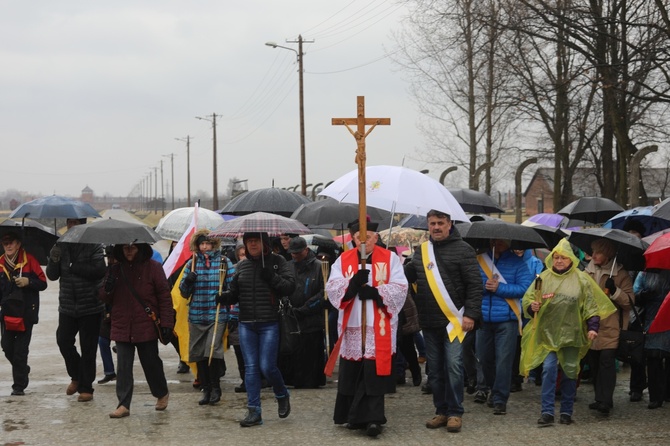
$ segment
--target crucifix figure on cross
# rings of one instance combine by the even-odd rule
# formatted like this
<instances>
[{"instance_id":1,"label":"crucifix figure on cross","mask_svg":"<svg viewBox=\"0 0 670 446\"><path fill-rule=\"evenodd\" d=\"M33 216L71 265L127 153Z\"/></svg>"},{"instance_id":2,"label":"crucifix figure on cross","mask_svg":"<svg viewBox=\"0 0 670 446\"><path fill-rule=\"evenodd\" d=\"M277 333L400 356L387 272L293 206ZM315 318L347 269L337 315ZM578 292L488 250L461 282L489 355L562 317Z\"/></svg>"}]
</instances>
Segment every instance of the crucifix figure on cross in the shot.
<instances>
[{"instance_id":1,"label":"crucifix figure on cross","mask_svg":"<svg viewBox=\"0 0 670 446\"><path fill-rule=\"evenodd\" d=\"M360 264L361 269L366 269L366 261L369 253L366 253L367 227L366 184L365 168L366 170L366 155L365 151L366 145L366 138L377 125L390 125L390 118L366 118L365 113L364 96L357 96L357 118L332 118L332 125L345 125L346 127L356 140L357 145L355 161L358 167L359 209L359 233L361 261ZM365 349L365 331L366 324L365 311L361 312L362 340L363 351ZM355 132L350 125L358 126ZM372 126L366 131L366 125Z\"/></svg>"},{"instance_id":2,"label":"crucifix figure on cross","mask_svg":"<svg viewBox=\"0 0 670 446\"><path fill-rule=\"evenodd\" d=\"M366 192L365 188L366 180L365 176L366 158L366 138L377 125L390 125L390 118L365 118L365 111L364 96L357 96L357 118L332 118L332 125L344 125L355 138L357 145L355 161L358 167L359 199L359 236L361 243L363 265L365 265L366 256L364 243L367 239L367 229ZM355 131L350 127L355 124L357 127ZM366 131L366 125L372 126Z\"/></svg>"}]
</instances>

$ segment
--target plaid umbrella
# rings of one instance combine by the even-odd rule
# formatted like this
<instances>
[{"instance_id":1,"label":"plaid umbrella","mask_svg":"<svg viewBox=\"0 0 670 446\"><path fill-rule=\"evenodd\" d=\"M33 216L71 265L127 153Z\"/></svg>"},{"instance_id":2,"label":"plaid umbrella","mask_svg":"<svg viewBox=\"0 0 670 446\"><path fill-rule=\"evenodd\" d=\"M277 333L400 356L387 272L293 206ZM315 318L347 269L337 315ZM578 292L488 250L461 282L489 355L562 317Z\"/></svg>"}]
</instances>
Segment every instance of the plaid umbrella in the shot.
<instances>
[{"instance_id":1,"label":"plaid umbrella","mask_svg":"<svg viewBox=\"0 0 670 446\"><path fill-rule=\"evenodd\" d=\"M248 232L265 232L272 236L276 236L287 233L290 234L308 234L313 232L304 225L296 220L279 215L262 212L256 212L251 214L245 215L229 221L225 221L210 233L210 236L222 238L228 237L237 238Z\"/></svg>"}]
</instances>

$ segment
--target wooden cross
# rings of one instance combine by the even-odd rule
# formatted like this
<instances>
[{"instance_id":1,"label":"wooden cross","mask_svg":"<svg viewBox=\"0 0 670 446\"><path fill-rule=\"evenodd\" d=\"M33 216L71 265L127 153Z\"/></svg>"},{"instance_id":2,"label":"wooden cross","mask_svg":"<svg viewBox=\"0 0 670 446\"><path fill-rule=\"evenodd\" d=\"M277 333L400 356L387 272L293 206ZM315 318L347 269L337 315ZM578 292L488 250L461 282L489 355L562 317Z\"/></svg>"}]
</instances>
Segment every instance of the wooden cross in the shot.
<instances>
[{"instance_id":1,"label":"wooden cross","mask_svg":"<svg viewBox=\"0 0 670 446\"><path fill-rule=\"evenodd\" d=\"M358 166L359 208L359 232L361 259L361 268L365 268L367 256L365 245L367 238L367 220L365 163L366 159L365 146L366 138L377 125L390 125L390 118L365 118L364 96L357 96L357 118L332 118L332 125L345 125L356 140L357 145L355 161ZM361 314L361 329L363 354L365 354L366 336L366 311L364 302ZM350 125L357 125L357 130L353 131ZM366 132L365 125L371 126Z\"/></svg>"},{"instance_id":2,"label":"wooden cross","mask_svg":"<svg viewBox=\"0 0 670 446\"><path fill-rule=\"evenodd\" d=\"M363 267L366 261L365 242L367 239L367 219L365 166L366 158L365 147L366 149L366 138L377 125L390 125L390 118L365 118L365 113L364 96L357 96L357 118L332 118L332 125L344 125L355 138L357 145L355 161L358 166L359 206L359 236L361 243L361 254ZM352 130L351 125L357 125L357 131ZM365 125L372 125L366 132Z\"/></svg>"}]
</instances>

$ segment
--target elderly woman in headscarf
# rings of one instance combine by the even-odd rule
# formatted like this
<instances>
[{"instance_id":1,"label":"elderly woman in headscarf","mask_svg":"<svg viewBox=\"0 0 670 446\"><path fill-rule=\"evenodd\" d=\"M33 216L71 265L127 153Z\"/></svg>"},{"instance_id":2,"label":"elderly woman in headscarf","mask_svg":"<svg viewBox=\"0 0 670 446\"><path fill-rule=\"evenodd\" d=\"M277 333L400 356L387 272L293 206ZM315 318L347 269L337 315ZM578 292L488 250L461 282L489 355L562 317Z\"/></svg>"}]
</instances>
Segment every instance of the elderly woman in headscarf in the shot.
<instances>
[{"instance_id":1,"label":"elderly woman in headscarf","mask_svg":"<svg viewBox=\"0 0 670 446\"><path fill-rule=\"evenodd\" d=\"M227 289L235 272L234 264L220 252L221 239L209 237L209 229L200 229L191 236L190 246L193 256L185 265L179 289L183 298L190 298L188 318L189 326L189 362L196 362L203 396L199 401L199 405L217 404L221 398L220 378L225 372L223 337L229 316L228 307L224 305L217 306L217 297L220 292ZM218 325L215 324L218 316Z\"/></svg>"},{"instance_id":2,"label":"elderly woman in headscarf","mask_svg":"<svg viewBox=\"0 0 670 446\"><path fill-rule=\"evenodd\" d=\"M588 362L594 382L595 401L589 405L589 408L607 416L613 406L613 395L616 382L616 371L615 358L619 340L620 329L627 329L629 322L629 313L634 303L633 282L628 272L616 260L616 246L609 240L602 238L591 243L592 253L591 260L585 269L586 273L590 275L613 302L617 311L609 317L601 320L599 337L592 344L588 357Z\"/></svg>"},{"instance_id":3,"label":"elderly woman in headscarf","mask_svg":"<svg viewBox=\"0 0 670 446\"><path fill-rule=\"evenodd\" d=\"M554 424L554 408L557 379L559 368L562 374L560 387L561 391L560 424L571 424L576 388L576 382L580 367L580 361L586 354L593 340L599 336L599 321L615 312L615 307L596 283L589 276L578 269L578 261L569 242L563 238L545 260L546 270L539 274L523 296L522 305L525 315L533 320L526 325L523 332L520 371L526 377L531 370L543 364L541 415L537 422L541 426Z\"/></svg>"}]
</instances>

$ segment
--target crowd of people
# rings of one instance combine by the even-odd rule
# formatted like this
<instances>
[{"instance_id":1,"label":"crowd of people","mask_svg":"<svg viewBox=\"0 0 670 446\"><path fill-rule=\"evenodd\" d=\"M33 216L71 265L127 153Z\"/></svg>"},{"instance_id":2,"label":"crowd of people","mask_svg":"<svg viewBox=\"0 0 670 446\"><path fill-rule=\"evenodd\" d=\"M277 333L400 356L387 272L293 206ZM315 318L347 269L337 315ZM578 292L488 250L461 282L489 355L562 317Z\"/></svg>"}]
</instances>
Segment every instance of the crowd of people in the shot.
<instances>
[{"instance_id":1,"label":"crowd of people","mask_svg":"<svg viewBox=\"0 0 670 446\"><path fill-rule=\"evenodd\" d=\"M216 405L222 398L220 379L226 374L225 347L233 345L241 382L234 391L247 393L247 412L239 426L262 426L261 389L270 386L276 400L278 418L287 418L291 412L290 388L321 388L339 361L337 393L333 406L333 422L376 438L387 422L383 397L405 382L405 369L410 370L414 387L423 384L420 363L425 362L427 381L421 391L432 394L434 414L425 424L427 428L462 431L465 393L474 394L472 401L490 406L493 415L505 415L511 393L521 390L524 376L541 386L541 410L536 425L543 427L555 423L555 399L560 396L559 423L572 425L574 403L580 382L590 381L594 387L594 401L588 407L607 417L614 408L613 396L617 378L616 352L620 330L633 323L628 319L634 306L641 309L638 324L646 331L670 290L670 271L627 272L617 260L615 244L604 238L593 241L589 257L562 238L542 262L529 251L513 250L511 240L492 238L487 248L474 248L463 239L447 213L431 210L427 215L429 239L404 258L380 243L376 223L353 221L349 226L353 244L339 251L328 247L312 250L301 236L285 234L274 240L265 232L248 232L227 252L207 228L196 231L190 239L190 258L168 279L150 244L135 243L112 246L59 242L51 249L45 273L37 260L23 249L20 232L6 233L1 240L4 252L0 259L2 349L12 366L12 395L22 396L29 382L28 352L33 325L38 323L39 292L47 288L46 278L59 281L58 329L55 337L70 381L64 392L83 403L93 400L97 350L100 346L104 375L97 383L115 382L118 403L109 418L129 417L134 385L133 366L136 351L158 411L168 408L169 390L158 345L173 342L180 356L180 372L192 371L201 393L198 405ZM648 387L650 410L670 400L670 332L647 335L644 363L631 365L630 400L639 402ZM283 353L282 346L287 335L282 326L286 307L299 324L292 350ZM177 334L178 311L186 311L187 331ZM627 230L642 236L645 228L632 222ZM68 218L68 229L86 221ZM175 305L175 299L183 299L186 305ZM114 342L115 366L110 349Z\"/></svg>"}]
</instances>

